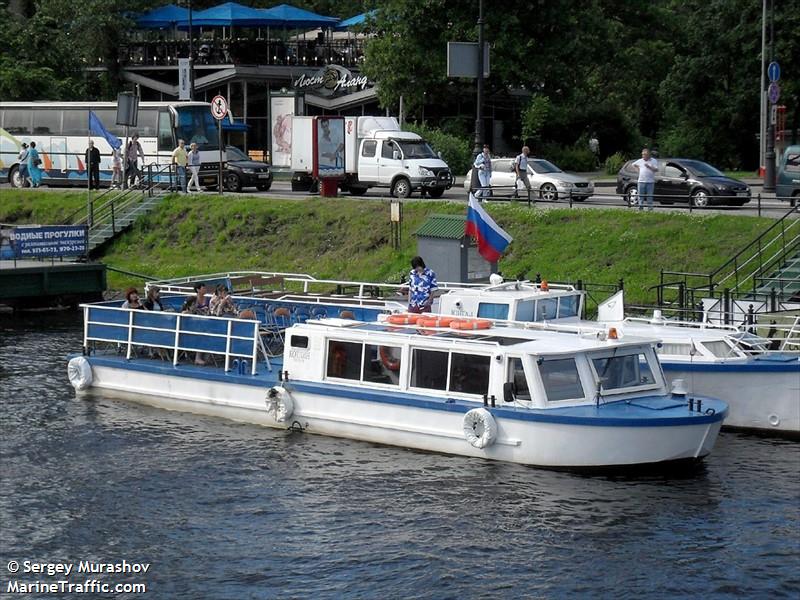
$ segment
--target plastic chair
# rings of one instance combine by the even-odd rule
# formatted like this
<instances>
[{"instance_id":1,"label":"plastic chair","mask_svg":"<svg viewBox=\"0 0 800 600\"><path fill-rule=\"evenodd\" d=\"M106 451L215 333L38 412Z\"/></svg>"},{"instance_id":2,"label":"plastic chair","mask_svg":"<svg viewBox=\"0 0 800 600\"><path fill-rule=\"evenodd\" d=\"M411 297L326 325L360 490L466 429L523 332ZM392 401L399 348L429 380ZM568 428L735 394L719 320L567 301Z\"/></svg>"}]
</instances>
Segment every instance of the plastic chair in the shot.
<instances>
[{"instance_id":1,"label":"plastic chair","mask_svg":"<svg viewBox=\"0 0 800 600\"><path fill-rule=\"evenodd\" d=\"M342 310L339 314L339 318L346 319L355 320L355 317L353 312L349 310Z\"/></svg>"}]
</instances>

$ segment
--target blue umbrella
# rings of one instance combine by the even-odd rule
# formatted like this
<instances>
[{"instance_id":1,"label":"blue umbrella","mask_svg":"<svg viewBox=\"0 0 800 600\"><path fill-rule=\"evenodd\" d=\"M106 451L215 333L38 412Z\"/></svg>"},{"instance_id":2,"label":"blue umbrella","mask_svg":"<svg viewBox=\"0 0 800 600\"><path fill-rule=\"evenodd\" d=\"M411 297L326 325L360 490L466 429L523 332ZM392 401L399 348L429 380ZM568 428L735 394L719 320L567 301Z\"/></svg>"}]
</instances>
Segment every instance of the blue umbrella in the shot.
<instances>
[{"instance_id":1,"label":"blue umbrella","mask_svg":"<svg viewBox=\"0 0 800 600\"><path fill-rule=\"evenodd\" d=\"M286 4L284 4L268 9L260 9L261 14L268 18L270 27L282 27L291 29L310 28L322 28L333 27L339 22L339 18L324 16Z\"/></svg>"},{"instance_id":2,"label":"blue umbrella","mask_svg":"<svg viewBox=\"0 0 800 600\"><path fill-rule=\"evenodd\" d=\"M353 26L360 25L364 24L367 19L373 17L378 10L373 10L368 12L359 14L342 21L335 27L335 31L343 31L348 29Z\"/></svg>"},{"instance_id":3,"label":"blue umbrella","mask_svg":"<svg viewBox=\"0 0 800 600\"><path fill-rule=\"evenodd\" d=\"M237 26L242 27L255 27L268 26L273 23L264 14L263 10L255 9L232 2L224 4L201 11L193 13L192 26L223 27ZM186 19L179 21L178 26L183 29L188 28L188 14Z\"/></svg>"},{"instance_id":4,"label":"blue umbrella","mask_svg":"<svg viewBox=\"0 0 800 600\"><path fill-rule=\"evenodd\" d=\"M148 12L136 19L137 26L141 28L152 29L170 28L183 21L188 20L188 9L180 7L171 4L163 6Z\"/></svg>"}]
</instances>

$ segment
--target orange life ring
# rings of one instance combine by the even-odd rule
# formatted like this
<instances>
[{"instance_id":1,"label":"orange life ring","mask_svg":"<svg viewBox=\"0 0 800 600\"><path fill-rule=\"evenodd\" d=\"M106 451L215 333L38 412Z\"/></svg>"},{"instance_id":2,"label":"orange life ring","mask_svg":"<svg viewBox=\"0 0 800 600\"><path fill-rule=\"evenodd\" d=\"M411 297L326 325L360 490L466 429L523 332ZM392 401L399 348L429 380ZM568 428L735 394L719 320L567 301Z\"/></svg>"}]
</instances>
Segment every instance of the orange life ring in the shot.
<instances>
[{"instance_id":1,"label":"orange life ring","mask_svg":"<svg viewBox=\"0 0 800 600\"><path fill-rule=\"evenodd\" d=\"M384 346L379 346L379 353L380 359L383 365L388 369L392 371L400 371L400 358L395 357L390 354L388 348Z\"/></svg>"},{"instance_id":2,"label":"orange life ring","mask_svg":"<svg viewBox=\"0 0 800 600\"><path fill-rule=\"evenodd\" d=\"M458 318L450 316L426 316L418 319L416 325L419 327L448 327Z\"/></svg>"},{"instance_id":3,"label":"orange life ring","mask_svg":"<svg viewBox=\"0 0 800 600\"><path fill-rule=\"evenodd\" d=\"M450 325L451 329L462 330L474 330L487 329L492 327L492 321L485 319L458 319L453 321Z\"/></svg>"},{"instance_id":4,"label":"orange life ring","mask_svg":"<svg viewBox=\"0 0 800 600\"><path fill-rule=\"evenodd\" d=\"M418 314L393 314L388 316L386 320L389 324L398 325L407 325L416 324L419 319L423 317L422 315Z\"/></svg>"}]
</instances>

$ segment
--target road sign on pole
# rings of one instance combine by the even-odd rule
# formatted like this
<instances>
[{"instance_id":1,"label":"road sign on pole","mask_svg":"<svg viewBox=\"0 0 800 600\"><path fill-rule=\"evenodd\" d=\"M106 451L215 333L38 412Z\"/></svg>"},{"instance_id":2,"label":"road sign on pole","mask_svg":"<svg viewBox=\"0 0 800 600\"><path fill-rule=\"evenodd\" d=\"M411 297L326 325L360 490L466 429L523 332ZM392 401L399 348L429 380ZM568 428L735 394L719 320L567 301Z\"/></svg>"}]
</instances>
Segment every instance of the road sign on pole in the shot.
<instances>
[{"instance_id":1,"label":"road sign on pole","mask_svg":"<svg viewBox=\"0 0 800 600\"><path fill-rule=\"evenodd\" d=\"M780 88L778 82L772 81L768 87L768 96L769 100L773 105L777 103L780 97Z\"/></svg>"},{"instance_id":2,"label":"road sign on pole","mask_svg":"<svg viewBox=\"0 0 800 600\"><path fill-rule=\"evenodd\" d=\"M222 95L217 95L212 99L210 108L212 116L214 116L215 119L220 120L224 119L228 112L228 107L227 100Z\"/></svg>"},{"instance_id":3,"label":"road sign on pole","mask_svg":"<svg viewBox=\"0 0 800 600\"><path fill-rule=\"evenodd\" d=\"M770 82L776 82L780 80L780 68L779 63L773 61L769 63L767 71Z\"/></svg>"}]
</instances>

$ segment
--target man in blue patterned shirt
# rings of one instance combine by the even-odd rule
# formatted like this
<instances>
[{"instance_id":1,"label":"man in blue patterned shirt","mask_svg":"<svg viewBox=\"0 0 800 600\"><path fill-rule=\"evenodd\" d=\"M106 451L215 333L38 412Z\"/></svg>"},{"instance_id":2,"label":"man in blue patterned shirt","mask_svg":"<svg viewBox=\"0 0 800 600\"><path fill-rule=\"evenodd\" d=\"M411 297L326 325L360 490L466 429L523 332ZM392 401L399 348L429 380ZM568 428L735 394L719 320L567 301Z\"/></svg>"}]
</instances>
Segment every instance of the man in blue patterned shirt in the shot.
<instances>
[{"instance_id":1,"label":"man in blue patterned shirt","mask_svg":"<svg viewBox=\"0 0 800 600\"><path fill-rule=\"evenodd\" d=\"M431 307L433 300L433 291L438 288L436 275L431 269L427 268L422 258L416 255L411 261L411 269L409 277L409 312L416 313L431 312Z\"/></svg>"}]
</instances>

